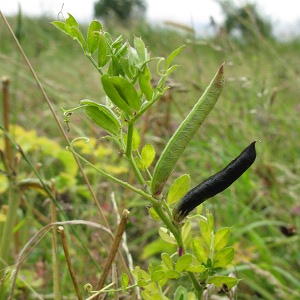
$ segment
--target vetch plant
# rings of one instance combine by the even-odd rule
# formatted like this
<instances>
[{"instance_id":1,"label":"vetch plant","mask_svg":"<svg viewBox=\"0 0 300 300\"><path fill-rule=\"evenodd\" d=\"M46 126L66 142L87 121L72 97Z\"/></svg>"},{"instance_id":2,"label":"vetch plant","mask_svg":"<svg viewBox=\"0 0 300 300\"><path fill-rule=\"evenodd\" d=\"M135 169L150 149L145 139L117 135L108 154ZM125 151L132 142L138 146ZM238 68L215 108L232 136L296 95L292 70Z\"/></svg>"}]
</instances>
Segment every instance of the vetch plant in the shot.
<instances>
[{"instance_id":1,"label":"vetch plant","mask_svg":"<svg viewBox=\"0 0 300 300\"><path fill-rule=\"evenodd\" d=\"M238 279L225 275L234 257L234 249L228 246L231 228L214 229L214 218L208 210L205 217L201 214L202 208L199 204L227 188L245 172L255 160L255 142L245 149L239 157L228 165L225 169L214 175L189 192L190 178L186 173L175 180L166 198L164 188L183 152L216 103L222 91L224 83L224 64L220 67L201 97L167 143L152 171L152 166L156 153L152 144L140 145L140 139L136 124L147 110L156 103L168 88L166 81L168 77L178 66L171 64L183 47L179 47L166 58L151 57L141 38L135 36L133 45L123 41L122 35L114 40L109 33L104 31L101 23L95 19L89 26L86 38L82 34L74 17L70 14L66 20L52 22L55 26L80 44L84 53L100 74L102 87L106 95L106 103L100 103L94 100L86 99L81 100L78 106L70 109L64 109L65 121L69 122L73 111L82 110L98 126L105 130L109 138L113 140L128 161L137 179L138 187L122 180L98 168L83 157L74 147L79 138L74 140L69 150L105 177L135 192L148 201L151 206L149 210L151 216L164 224L158 229L161 238L171 244L177 244L178 252L172 255L161 253L161 263L155 266L151 261L146 271L137 266L132 272L136 280L136 285L141 287L143 299L166 299L173 294L175 299L202 299L205 290L210 283L222 289L229 295L231 288L238 284ZM184 287L179 286L176 291L168 291L171 280L177 280L187 275L191 281ZM152 76L148 65L153 62L157 62L157 74L159 78L157 85L153 86L151 82ZM124 273L121 278L122 290L125 294L130 288L128 276ZM199 220L199 231L191 233L191 218ZM197 214L191 217L187 215L198 206Z\"/></svg>"}]
</instances>

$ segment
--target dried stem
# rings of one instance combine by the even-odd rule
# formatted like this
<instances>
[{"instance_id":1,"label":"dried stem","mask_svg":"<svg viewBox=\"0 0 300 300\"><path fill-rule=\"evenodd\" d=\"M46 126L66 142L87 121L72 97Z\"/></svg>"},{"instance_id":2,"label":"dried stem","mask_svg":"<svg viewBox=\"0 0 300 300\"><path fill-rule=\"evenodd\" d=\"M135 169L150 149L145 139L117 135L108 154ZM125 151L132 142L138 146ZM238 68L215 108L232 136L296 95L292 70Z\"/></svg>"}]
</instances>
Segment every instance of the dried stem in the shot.
<instances>
[{"instance_id":1,"label":"dried stem","mask_svg":"<svg viewBox=\"0 0 300 300\"><path fill-rule=\"evenodd\" d=\"M97 286L97 289L102 289L112 264L118 251L119 245L122 239L122 236L128 219L129 211L125 209L124 211L123 209L122 217L117 230L113 243L109 251L109 255L107 259L101 276Z\"/></svg>"},{"instance_id":2,"label":"dried stem","mask_svg":"<svg viewBox=\"0 0 300 300\"><path fill-rule=\"evenodd\" d=\"M9 133L10 118L10 105L9 101L10 97L9 90L10 82L9 78L3 76L2 81L3 103L3 114L4 126L5 130ZM11 167L12 163L12 158L11 147L9 138L5 135L4 139L5 145L5 156Z\"/></svg>"},{"instance_id":3,"label":"dried stem","mask_svg":"<svg viewBox=\"0 0 300 300\"><path fill-rule=\"evenodd\" d=\"M60 232L63 248L65 255L69 271L74 287L76 293L79 300L82 300L82 296L81 296L79 288L75 275L74 269L73 269L69 253L68 248L67 240L66 239L64 229L62 226L59 226L58 228L59 234Z\"/></svg>"},{"instance_id":4,"label":"dried stem","mask_svg":"<svg viewBox=\"0 0 300 300\"><path fill-rule=\"evenodd\" d=\"M57 253L58 253L57 248L57 231L56 227L52 227L52 255L53 275L53 284L54 296L56 300L62 299L61 291L60 287L59 272L58 260ZM57 220L57 216L56 207L54 203L55 202L51 202L51 223L55 223ZM54 180L51 189L52 192L55 196L56 190L55 192L55 187Z\"/></svg>"}]
</instances>

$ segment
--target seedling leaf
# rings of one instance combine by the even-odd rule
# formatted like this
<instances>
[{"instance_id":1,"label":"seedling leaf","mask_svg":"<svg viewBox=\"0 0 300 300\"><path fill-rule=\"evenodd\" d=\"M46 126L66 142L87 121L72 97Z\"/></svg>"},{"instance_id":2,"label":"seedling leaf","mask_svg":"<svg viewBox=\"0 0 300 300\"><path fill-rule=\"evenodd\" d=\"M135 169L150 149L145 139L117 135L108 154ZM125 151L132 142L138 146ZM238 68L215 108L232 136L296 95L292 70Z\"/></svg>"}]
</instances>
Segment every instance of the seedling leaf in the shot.
<instances>
[{"instance_id":1,"label":"seedling leaf","mask_svg":"<svg viewBox=\"0 0 300 300\"><path fill-rule=\"evenodd\" d=\"M190 177L188 174L183 174L183 175L176 179L170 188L168 195L167 200L169 204L172 204L180 200L188 191L190 187L191 178Z\"/></svg>"}]
</instances>

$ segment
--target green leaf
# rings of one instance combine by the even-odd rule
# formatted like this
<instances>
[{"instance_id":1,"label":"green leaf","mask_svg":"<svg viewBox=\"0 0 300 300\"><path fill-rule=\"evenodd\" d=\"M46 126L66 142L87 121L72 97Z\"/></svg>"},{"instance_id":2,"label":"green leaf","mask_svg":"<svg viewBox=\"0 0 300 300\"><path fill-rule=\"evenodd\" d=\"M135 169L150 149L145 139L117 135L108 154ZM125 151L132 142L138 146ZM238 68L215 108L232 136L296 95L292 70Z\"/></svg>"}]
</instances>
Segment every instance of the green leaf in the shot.
<instances>
[{"instance_id":1,"label":"green leaf","mask_svg":"<svg viewBox=\"0 0 300 300\"><path fill-rule=\"evenodd\" d=\"M140 136L136 128L133 129L132 142L132 150L135 151L139 148L140 144Z\"/></svg>"},{"instance_id":2,"label":"green leaf","mask_svg":"<svg viewBox=\"0 0 300 300\"><path fill-rule=\"evenodd\" d=\"M140 279L138 280L137 281L137 285L140 287L144 287L148 285L149 285L150 282L148 281L142 280L144 279Z\"/></svg>"},{"instance_id":3,"label":"green leaf","mask_svg":"<svg viewBox=\"0 0 300 300\"><path fill-rule=\"evenodd\" d=\"M197 265L192 264L186 268L186 271L196 273L202 273L206 271L206 267L204 265L196 264Z\"/></svg>"},{"instance_id":4,"label":"green leaf","mask_svg":"<svg viewBox=\"0 0 300 300\"><path fill-rule=\"evenodd\" d=\"M133 66L137 66L139 63L139 57L136 50L132 47L128 45L127 51L127 55L129 62L129 64Z\"/></svg>"},{"instance_id":5,"label":"green leaf","mask_svg":"<svg viewBox=\"0 0 300 300\"><path fill-rule=\"evenodd\" d=\"M87 38L87 49L90 54L93 54L97 49L99 45L99 35L102 28L102 27L101 23L97 20L93 20L90 24L88 29Z\"/></svg>"},{"instance_id":6,"label":"green leaf","mask_svg":"<svg viewBox=\"0 0 300 300\"><path fill-rule=\"evenodd\" d=\"M69 33L67 27L65 23L60 21L53 21L52 23L55 27L63 32L68 35L69 35Z\"/></svg>"},{"instance_id":7,"label":"green leaf","mask_svg":"<svg viewBox=\"0 0 300 300\"><path fill-rule=\"evenodd\" d=\"M222 90L224 81L223 70L223 65L222 65L205 91L194 107L185 119L180 125L167 144L162 153L155 167L151 184L151 191L153 195L159 195L172 172L177 162L190 141L206 118L209 113L213 108L217 101Z\"/></svg>"},{"instance_id":8,"label":"green leaf","mask_svg":"<svg viewBox=\"0 0 300 300\"><path fill-rule=\"evenodd\" d=\"M192 244L192 246L193 252L195 256L200 263L206 263L209 257L209 254L207 250L208 249L203 240L199 239L193 239Z\"/></svg>"},{"instance_id":9,"label":"green leaf","mask_svg":"<svg viewBox=\"0 0 300 300\"><path fill-rule=\"evenodd\" d=\"M179 256L177 263L176 261L175 270L179 272L185 271L191 264L193 259L193 258L191 254L187 253L180 257Z\"/></svg>"},{"instance_id":10,"label":"green leaf","mask_svg":"<svg viewBox=\"0 0 300 300\"><path fill-rule=\"evenodd\" d=\"M207 221L210 231L213 231L214 227L214 218L212 214L211 214L208 210L206 214L207 216Z\"/></svg>"},{"instance_id":11,"label":"green leaf","mask_svg":"<svg viewBox=\"0 0 300 300\"><path fill-rule=\"evenodd\" d=\"M68 31L71 37L79 43L84 51L86 50L86 42L82 34L79 29L80 28L74 27L70 27L69 26Z\"/></svg>"},{"instance_id":12,"label":"green leaf","mask_svg":"<svg viewBox=\"0 0 300 300\"><path fill-rule=\"evenodd\" d=\"M203 239L205 243L208 247L209 249L211 242L211 231L212 233L210 226L209 228L208 222L201 219L199 222L201 234L201 236Z\"/></svg>"},{"instance_id":13,"label":"green leaf","mask_svg":"<svg viewBox=\"0 0 300 300\"><path fill-rule=\"evenodd\" d=\"M168 57L166 60L166 64L165 62L166 68L169 68L170 65L175 58L181 51L185 46L183 45L173 51Z\"/></svg>"},{"instance_id":14,"label":"green leaf","mask_svg":"<svg viewBox=\"0 0 300 300\"><path fill-rule=\"evenodd\" d=\"M183 175L176 179L170 188L169 192L168 193L167 200L169 204L172 204L180 200L188 191L190 187L191 179L189 175L187 174L183 174Z\"/></svg>"},{"instance_id":15,"label":"green leaf","mask_svg":"<svg viewBox=\"0 0 300 300\"><path fill-rule=\"evenodd\" d=\"M109 53L109 48L107 44L107 41L103 32L100 32L98 38L98 67L101 68L108 62L110 58Z\"/></svg>"},{"instance_id":16,"label":"green leaf","mask_svg":"<svg viewBox=\"0 0 300 300\"><path fill-rule=\"evenodd\" d=\"M96 124L110 133L116 136L119 132L118 131L118 127L114 125L116 124L108 117L107 118L107 113L105 113L101 110L98 108L94 106L89 106L85 107L84 111L89 118Z\"/></svg>"},{"instance_id":17,"label":"green leaf","mask_svg":"<svg viewBox=\"0 0 300 300\"><path fill-rule=\"evenodd\" d=\"M114 86L110 79L112 77L110 77L106 74L101 77L101 79L102 85L105 92L112 102L119 108L126 113L130 115L132 115L133 112L131 108L126 102L120 95L116 88Z\"/></svg>"},{"instance_id":18,"label":"green leaf","mask_svg":"<svg viewBox=\"0 0 300 300\"><path fill-rule=\"evenodd\" d=\"M230 289L235 286L236 286L239 280L237 278L225 276L215 276L208 279L208 283L216 285L216 286L221 288L224 285L226 285L228 289Z\"/></svg>"},{"instance_id":19,"label":"green leaf","mask_svg":"<svg viewBox=\"0 0 300 300\"><path fill-rule=\"evenodd\" d=\"M173 235L168 229L164 227L160 227L159 230L159 234L162 239L166 242L167 242L171 244L177 244L175 239Z\"/></svg>"},{"instance_id":20,"label":"green leaf","mask_svg":"<svg viewBox=\"0 0 300 300\"><path fill-rule=\"evenodd\" d=\"M109 79L120 96L129 106L136 110L139 110L141 106L141 101L139 96L133 85L126 79L121 77L115 76L114 76Z\"/></svg>"},{"instance_id":21,"label":"green leaf","mask_svg":"<svg viewBox=\"0 0 300 300\"><path fill-rule=\"evenodd\" d=\"M114 55L112 55L111 58L109 67L107 71L107 75L112 76L119 76L119 75L123 76L124 74L124 73L121 66L120 59Z\"/></svg>"},{"instance_id":22,"label":"green leaf","mask_svg":"<svg viewBox=\"0 0 300 300\"><path fill-rule=\"evenodd\" d=\"M140 62L140 63L144 63L148 58L147 55L147 51L144 43L142 39L137 37L135 37L134 40L134 45L135 49L137 52Z\"/></svg>"},{"instance_id":23,"label":"green leaf","mask_svg":"<svg viewBox=\"0 0 300 300\"><path fill-rule=\"evenodd\" d=\"M154 271L151 275L151 281L154 282L161 280L165 278L165 272L160 270L156 271Z\"/></svg>"},{"instance_id":24,"label":"green leaf","mask_svg":"<svg viewBox=\"0 0 300 300\"><path fill-rule=\"evenodd\" d=\"M108 107L90 100L84 99L86 100L81 100L80 103L84 108L85 113L90 117L92 121L102 128L110 133L115 136L118 136L120 133L120 128L121 126L119 122L117 117L112 110L108 108Z\"/></svg>"},{"instance_id":25,"label":"green leaf","mask_svg":"<svg viewBox=\"0 0 300 300\"><path fill-rule=\"evenodd\" d=\"M149 210L149 213L151 217L155 220L161 220L159 216L156 212L152 206Z\"/></svg>"},{"instance_id":26,"label":"green leaf","mask_svg":"<svg viewBox=\"0 0 300 300\"><path fill-rule=\"evenodd\" d=\"M139 280L140 279L147 281L150 280L150 275L145 271L138 266L134 268L131 272L135 278L135 279Z\"/></svg>"},{"instance_id":27,"label":"green leaf","mask_svg":"<svg viewBox=\"0 0 300 300\"><path fill-rule=\"evenodd\" d=\"M191 236L190 234L191 230L191 223L192 222L189 221L185 222L182 228L182 238L184 242L185 244Z\"/></svg>"},{"instance_id":28,"label":"green leaf","mask_svg":"<svg viewBox=\"0 0 300 300\"><path fill-rule=\"evenodd\" d=\"M180 272L173 270L167 270L165 273L166 278L171 279L176 279L181 277L181 276Z\"/></svg>"},{"instance_id":29,"label":"green leaf","mask_svg":"<svg viewBox=\"0 0 300 300\"><path fill-rule=\"evenodd\" d=\"M122 289L123 291L127 289L126 288L128 287L129 282L129 278L127 274L126 273L122 273L121 284L122 282Z\"/></svg>"},{"instance_id":30,"label":"green leaf","mask_svg":"<svg viewBox=\"0 0 300 300\"><path fill-rule=\"evenodd\" d=\"M198 205L196 209L197 213L197 215L201 215L203 211L203 204L199 204L201 205Z\"/></svg>"},{"instance_id":31,"label":"green leaf","mask_svg":"<svg viewBox=\"0 0 300 300\"><path fill-rule=\"evenodd\" d=\"M145 66L141 72L140 71L138 77L139 85L141 90L144 94L147 100L149 101L152 99L153 93L153 88L151 84L151 81L152 77L149 69L148 66Z\"/></svg>"},{"instance_id":32,"label":"green leaf","mask_svg":"<svg viewBox=\"0 0 300 300\"><path fill-rule=\"evenodd\" d=\"M216 268L220 268L218 267L224 268L231 263L234 257L234 248L232 247L226 247L228 248L224 248L215 254L213 260L213 267Z\"/></svg>"},{"instance_id":33,"label":"green leaf","mask_svg":"<svg viewBox=\"0 0 300 300\"><path fill-rule=\"evenodd\" d=\"M131 65L128 58L126 57L121 57L119 61L120 63L120 65L125 74L127 78L131 81L136 77L138 71L135 66Z\"/></svg>"},{"instance_id":34,"label":"green leaf","mask_svg":"<svg viewBox=\"0 0 300 300\"><path fill-rule=\"evenodd\" d=\"M197 298L194 292L188 292L188 300L197 300Z\"/></svg>"},{"instance_id":35,"label":"green leaf","mask_svg":"<svg viewBox=\"0 0 300 300\"><path fill-rule=\"evenodd\" d=\"M169 254L167 253L162 253L161 256L161 258L166 267L171 270L173 269L173 262Z\"/></svg>"},{"instance_id":36,"label":"green leaf","mask_svg":"<svg viewBox=\"0 0 300 300\"><path fill-rule=\"evenodd\" d=\"M222 249L227 246L227 245L229 241L230 233L230 228L228 227L227 227L219 229L215 234L214 241L214 249L216 252Z\"/></svg>"},{"instance_id":37,"label":"green leaf","mask_svg":"<svg viewBox=\"0 0 300 300\"><path fill-rule=\"evenodd\" d=\"M155 157L155 151L154 147L150 144L148 143L142 148L141 155L141 159L142 169L144 170L148 168L150 168L149 167L153 161Z\"/></svg>"},{"instance_id":38,"label":"green leaf","mask_svg":"<svg viewBox=\"0 0 300 300\"><path fill-rule=\"evenodd\" d=\"M161 296L161 292L153 292L154 288L154 287L149 291L145 291L145 290L141 292L142 298L144 300L166 300L169 299L163 296ZM158 288L154 289L157 290L157 289ZM147 287L148 288L150 285Z\"/></svg>"},{"instance_id":39,"label":"green leaf","mask_svg":"<svg viewBox=\"0 0 300 300\"><path fill-rule=\"evenodd\" d=\"M66 25L70 27L79 27L78 24L78 23L74 17L69 13L68 14L68 18L66 20Z\"/></svg>"}]
</instances>

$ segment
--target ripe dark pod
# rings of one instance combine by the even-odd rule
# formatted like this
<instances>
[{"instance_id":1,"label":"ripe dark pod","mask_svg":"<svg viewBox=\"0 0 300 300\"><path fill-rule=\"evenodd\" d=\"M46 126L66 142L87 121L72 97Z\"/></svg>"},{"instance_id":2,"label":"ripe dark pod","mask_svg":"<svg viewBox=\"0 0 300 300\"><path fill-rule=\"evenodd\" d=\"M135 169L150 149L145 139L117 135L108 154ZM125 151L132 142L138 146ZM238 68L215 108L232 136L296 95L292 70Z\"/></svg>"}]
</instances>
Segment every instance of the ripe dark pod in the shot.
<instances>
[{"instance_id":1,"label":"ripe dark pod","mask_svg":"<svg viewBox=\"0 0 300 300\"><path fill-rule=\"evenodd\" d=\"M206 200L212 197L221 192L227 188L235 181L252 165L256 158L255 141L254 141L236 158L231 162L223 169L210 177L188 192L175 206L173 210L173 217L175 222L179 223L196 207L202 203Z\"/></svg>"}]
</instances>

